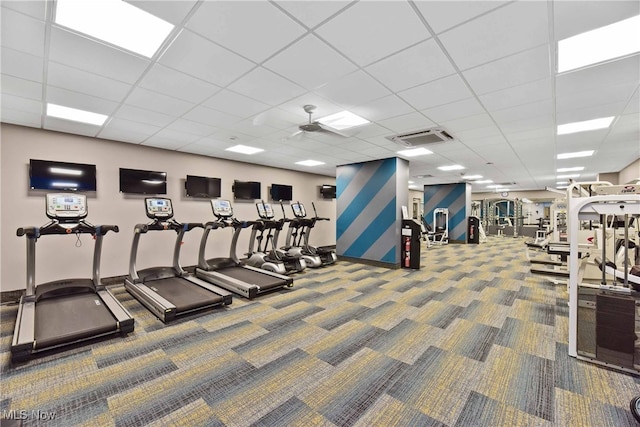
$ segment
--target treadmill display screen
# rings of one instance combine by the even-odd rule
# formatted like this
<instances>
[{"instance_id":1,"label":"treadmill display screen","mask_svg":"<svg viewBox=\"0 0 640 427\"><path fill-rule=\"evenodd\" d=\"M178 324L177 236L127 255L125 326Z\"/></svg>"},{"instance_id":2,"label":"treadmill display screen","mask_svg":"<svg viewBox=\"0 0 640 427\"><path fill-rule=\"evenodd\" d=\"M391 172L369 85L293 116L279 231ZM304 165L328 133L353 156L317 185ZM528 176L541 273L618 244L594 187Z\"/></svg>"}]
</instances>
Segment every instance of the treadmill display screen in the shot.
<instances>
[{"instance_id":1,"label":"treadmill display screen","mask_svg":"<svg viewBox=\"0 0 640 427\"><path fill-rule=\"evenodd\" d=\"M291 205L294 215L298 218L303 218L306 216L306 212L303 205L300 203L295 203Z\"/></svg>"},{"instance_id":2,"label":"treadmill display screen","mask_svg":"<svg viewBox=\"0 0 640 427\"><path fill-rule=\"evenodd\" d=\"M170 199L164 198L145 198L145 202L147 214L148 217L153 219L160 218L171 218L173 215L172 204Z\"/></svg>"},{"instance_id":3,"label":"treadmill display screen","mask_svg":"<svg viewBox=\"0 0 640 427\"><path fill-rule=\"evenodd\" d=\"M231 204L228 200L221 200L211 200L213 212L216 217L223 218L228 218L232 217L233 213L232 209Z\"/></svg>"},{"instance_id":4,"label":"treadmill display screen","mask_svg":"<svg viewBox=\"0 0 640 427\"><path fill-rule=\"evenodd\" d=\"M47 194L47 216L52 219L67 220L73 220L85 218L87 215L87 204L85 195L64 193L65 194Z\"/></svg>"}]
</instances>

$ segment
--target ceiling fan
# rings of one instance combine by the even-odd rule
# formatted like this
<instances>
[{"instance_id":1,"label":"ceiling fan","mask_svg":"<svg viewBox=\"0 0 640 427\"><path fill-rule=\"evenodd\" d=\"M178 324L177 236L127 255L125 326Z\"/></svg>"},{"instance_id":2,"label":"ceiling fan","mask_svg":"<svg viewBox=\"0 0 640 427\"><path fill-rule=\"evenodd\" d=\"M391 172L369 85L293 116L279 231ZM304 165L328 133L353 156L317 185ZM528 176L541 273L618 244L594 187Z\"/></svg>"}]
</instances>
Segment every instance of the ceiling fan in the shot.
<instances>
[{"instance_id":1,"label":"ceiling fan","mask_svg":"<svg viewBox=\"0 0 640 427\"><path fill-rule=\"evenodd\" d=\"M318 108L314 105L304 105L303 108L305 112L309 115L309 122L298 126L298 130L289 137L293 137L305 132L321 132L332 133L344 137L348 137L348 135L344 134L337 130L321 123L317 121L312 121L312 113Z\"/></svg>"}]
</instances>

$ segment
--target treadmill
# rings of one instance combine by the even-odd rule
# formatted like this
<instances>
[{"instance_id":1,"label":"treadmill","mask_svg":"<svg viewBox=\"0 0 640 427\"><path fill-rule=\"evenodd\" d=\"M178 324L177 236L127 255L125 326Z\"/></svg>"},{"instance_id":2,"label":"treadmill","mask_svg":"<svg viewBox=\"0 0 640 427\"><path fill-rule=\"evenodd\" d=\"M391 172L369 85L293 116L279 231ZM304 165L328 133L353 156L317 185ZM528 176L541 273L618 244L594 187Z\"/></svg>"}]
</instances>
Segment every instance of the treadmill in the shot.
<instances>
[{"instance_id":1,"label":"treadmill","mask_svg":"<svg viewBox=\"0 0 640 427\"><path fill-rule=\"evenodd\" d=\"M251 226L252 222L241 222L234 218L231 203L227 200L216 199L211 201L212 209L217 221L208 222L205 226L200 246L198 267L196 269L196 276L247 298L252 299L260 294L286 287L293 287L293 279L284 275L242 264L236 254L237 240L242 229ZM205 254L208 237L211 230L233 226L234 230L229 257L225 258L214 258L207 260Z\"/></svg>"},{"instance_id":2,"label":"treadmill","mask_svg":"<svg viewBox=\"0 0 640 427\"><path fill-rule=\"evenodd\" d=\"M125 288L130 293L162 321L166 323L178 317L219 306L232 304L232 293L190 275L180 266L179 259L181 245L185 233L195 228L203 226L199 223L181 223L173 219L173 210L171 200L167 198L145 198L146 214L153 221L148 224L139 224L135 225L130 260L129 276L125 280ZM141 270L136 270L136 260L140 236L150 231L163 231L170 230L177 232L174 250L172 267L153 267Z\"/></svg>"},{"instance_id":3,"label":"treadmill","mask_svg":"<svg viewBox=\"0 0 640 427\"><path fill-rule=\"evenodd\" d=\"M109 231L118 232L118 227L114 225L93 225L85 221L88 212L86 196L80 194L59 193L46 195L46 216L52 220L42 227L25 227L17 229L17 236L26 236L27 244L26 294L21 297L11 347L11 357L13 361L22 361L39 352L109 335L118 334L124 336L134 330L134 321L129 313L101 283L99 270L103 237ZM81 234L89 234L95 237L93 260L93 271L92 278L63 279L35 285L35 261L36 243L39 238L46 235L71 235L79 240Z\"/></svg>"},{"instance_id":4,"label":"treadmill","mask_svg":"<svg viewBox=\"0 0 640 427\"><path fill-rule=\"evenodd\" d=\"M298 201L291 205L294 216L301 221L302 226L301 237L304 237L302 247L309 253L317 255L320 257L322 266L334 264L337 260L335 245L315 247L309 244L309 236L317 221L329 221L329 218L322 218L317 216L317 212L313 201L312 204L314 211L314 217L310 218L306 218L306 211L304 205Z\"/></svg>"}]
</instances>

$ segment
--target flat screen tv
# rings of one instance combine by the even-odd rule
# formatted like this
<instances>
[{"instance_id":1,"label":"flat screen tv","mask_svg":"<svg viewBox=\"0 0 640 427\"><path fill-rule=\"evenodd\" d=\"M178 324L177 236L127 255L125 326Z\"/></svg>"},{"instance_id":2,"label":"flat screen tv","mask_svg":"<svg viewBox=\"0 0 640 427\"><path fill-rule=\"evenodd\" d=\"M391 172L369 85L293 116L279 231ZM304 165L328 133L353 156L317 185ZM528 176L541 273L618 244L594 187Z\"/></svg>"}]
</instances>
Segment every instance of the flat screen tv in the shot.
<instances>
[{"instance_id":1,"label":"flat screen tv","mask_svg":"<svg viewBox=\"0 0 640 427\"><path fill-rule=\"evenodd\" d=\"M322 185L321 189L320 187L320 192L323 198L326 199L335 199L336 197L336 186L334 185Z\"/></svg>"},{"instance_id":2,"label":"flat screen tv","mask_svg":"<svg viewBox=\"0 0 640 427\"><path fill-rule=\"evenodd\" d=\"M272 200L277 201L292 201L292 186L290 185L272 184L270 190L270 195Z\"/></svg>"},{"instance_id":3,"label":"flat screen tv","mask_svg":"<svg viewBox=\"0 0 640 427\"><path fill-rule=\"evenodd\" d=\"M30 166L29 170L30 180L30 188L40 190L56 190L79 191L96 191L96 166L91 164L84 164L42 160L30 159Z\"/></svg>"},{"instance_id":4,"label":"flat screen tv","mask_svg":"<svg viewBox=\"0 0 640 427\"><path fill-rule=\"evenodd\" d=\"M239 200L255 200L261 198L261 182L245 181L241 181L235 180L233 185L234 199Z\"/></svg>"},{"instance_id":5,"label":"flat screen tv","mask_svg":"<svg viewBox=\"0 0 640 427\"><path fill-rule=\"evenodd\" d=\"M221 197L221 178L215 178L187 175L185 183L186 195L190 197L203 198L207 198L209 199Z\"/></svg>"},{"instance_id":6,"label":"flat screen tv","mask_svg":"<svg viewBox=\"0 0 640 427\"><path fill-rule=\"evenodd\" d=\"M120 168L120 192L124 193L141 194L166 194L166 183L167 173L165 172Z\"/></svg>"}]
</instances>

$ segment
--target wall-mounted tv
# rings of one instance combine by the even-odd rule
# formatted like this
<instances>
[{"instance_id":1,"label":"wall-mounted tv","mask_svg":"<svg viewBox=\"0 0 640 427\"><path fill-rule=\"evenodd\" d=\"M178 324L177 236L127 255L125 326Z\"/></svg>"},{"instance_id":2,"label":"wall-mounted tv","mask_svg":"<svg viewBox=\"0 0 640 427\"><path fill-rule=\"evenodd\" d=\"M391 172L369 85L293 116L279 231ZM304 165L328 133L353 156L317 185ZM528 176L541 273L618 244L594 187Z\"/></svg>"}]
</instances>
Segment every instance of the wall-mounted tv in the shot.
<instances>
[{"instance_id":1,"label":"wall-mounted tv","mask_svg":"<svg viewBox=\"0 0 640 427\"><path fill-rule=\"evenodd\" d=\"M239 200L252 200L261 199L261 182L245 181L241 181L235 180L233 185L234 199Z\"/></svg>"},{"instance_id":2,"label":"wall-mounted tv","mask_svg":"<svg viewBox=\"0 0 640 427\"><path fill-rule=\"evenodd\" d=\"M290 185L275 184L271 184L270 193L271 199L275 201L293 201L292 194L293 187Z\"/></svg>"},{"instance_id":3,"label":"wall-mounted tv","mask_svg":"<svg viewBox=\"0 0 640 427\"><path fill-rule=\"evenodd\" d=\"M322 185L320 189L320 193L324 199L332 199L336 198L336 186L334 185Z\"/></svg>"},{"instance_id":4,"label":"wall-mounted tv","mask_svg":"<svg viewBox=\"0 0 640 427\"><path fill-rule=\"evenodd\" d=\"M186 195L190 197L203 198L207 198L209 199L221 197L221 178L215 178L205 177L199 176L187 175L185 183Z\"/></svg>"},{"instance_id":5,"label":"wall-mounted tv","mask_svg":"<svg viewBox=\"0 0 640 427\"><path fill-rule=\"evenodd\" d=\"M31 189L48 190L91 191L96 191L96 166L91 164L84 164L42 160L30 159L30 165L29 172Z\"/></svg>"},{"instance_id":6,"label":"wall-mounted tv","mask_svg":"<svg viewBox=\"0 0 640 427\"><path fill-rule=\"evenodd\" d=\"M167 173L165 172L120 168L120 192L124 193L143 194L166 194L166 183Z\"/></svg>"}]
</instances>

